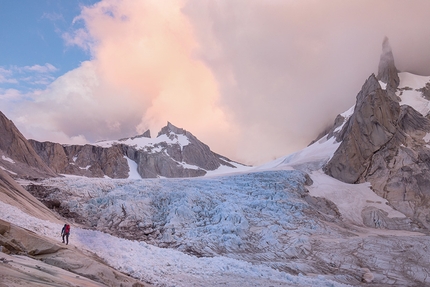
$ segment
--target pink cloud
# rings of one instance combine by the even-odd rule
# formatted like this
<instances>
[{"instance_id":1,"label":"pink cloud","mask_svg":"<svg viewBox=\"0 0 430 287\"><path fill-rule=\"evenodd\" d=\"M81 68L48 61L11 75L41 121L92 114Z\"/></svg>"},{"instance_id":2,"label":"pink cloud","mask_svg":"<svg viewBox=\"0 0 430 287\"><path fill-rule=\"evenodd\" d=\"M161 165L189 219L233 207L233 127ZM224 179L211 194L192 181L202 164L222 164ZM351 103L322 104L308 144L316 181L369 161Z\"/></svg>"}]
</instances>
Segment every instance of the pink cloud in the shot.
<instances>
[{"instance_id":1,"label":"pink cloud","mask_svg":"<svg viewBox=\"0 0 430 287\"><path fill-rule=\"evenodd\" d=\"M59 130L70 136L81 135L91 141L110 138L115 139L140 133L150 128L154 135L169 121L192 132L204 142L220 142L218 146L213 147L216 152L220 149L234 151L234 143L219 140L219 135L228 133L230 138L234 139L237 133L219 104L220 95L217 82L212 72L195 54L198 44L188 18L181 11L185 1L126 1L106 0L89 7L84 7L80 16L74 21L83 21L86 29L79 29L73 33L63 35L68 45L77 45L91 52L93 59L75 70L67 73L55 81L42 94L34 96L34 101L26 107L34 112L25 118L34 117L41 129L44 125L53 138L59 135L53 131ZM35 107L44 115L38 116Z\"/></svg>"}]
</instances>

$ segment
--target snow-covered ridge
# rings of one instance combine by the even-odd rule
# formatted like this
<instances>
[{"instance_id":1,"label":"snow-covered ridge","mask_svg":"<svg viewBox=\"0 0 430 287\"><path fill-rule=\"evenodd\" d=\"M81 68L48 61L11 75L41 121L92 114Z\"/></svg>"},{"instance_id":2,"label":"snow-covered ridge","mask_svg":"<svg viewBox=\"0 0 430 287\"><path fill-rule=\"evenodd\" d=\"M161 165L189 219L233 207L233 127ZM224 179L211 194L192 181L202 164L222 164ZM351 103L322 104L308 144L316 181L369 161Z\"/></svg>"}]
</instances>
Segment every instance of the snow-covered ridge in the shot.
<instances>
[{"instance_id":1,"label":"snow-covered ridge","mask_svg":"<svg viewBox=\"0 0 430 287\"><path fill-rule=\"evenodd\" d=\"M103 141L94 143L94 145L103 147L107 148L111 147L116 144L123 144L131 146L136 148L136 149L145 151L149 153L156 153L161 152L164 148L159 144L164 143L171 145L178 144L181 148L181 150L190 143L189 139L185 135L179 134L170 133L169 135L163 134L155 138L139 137L129 138L122 140Z\"/></svg>"}]
</instances>

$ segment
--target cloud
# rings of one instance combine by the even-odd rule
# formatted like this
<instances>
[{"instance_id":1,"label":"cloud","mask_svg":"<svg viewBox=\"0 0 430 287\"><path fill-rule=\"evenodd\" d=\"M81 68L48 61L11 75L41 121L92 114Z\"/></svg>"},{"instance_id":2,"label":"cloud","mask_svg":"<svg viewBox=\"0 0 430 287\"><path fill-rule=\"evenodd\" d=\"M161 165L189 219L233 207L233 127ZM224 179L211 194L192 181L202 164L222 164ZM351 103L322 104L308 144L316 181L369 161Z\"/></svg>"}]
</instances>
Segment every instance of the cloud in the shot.
<instances>
[{"instance_id":1,"label":"cloud","mask_svg":"<svg viewBox=\"0 0 430 287\"><path fill-rule=\"evenodd\" d=\"M65 22L64 16L62 14L54 12L48 13L44 12L41 18L43 19L47 19L53 22L55 22L60 21Z\"/></svg>"},{"instance_id":2,"label":"cloud","mask_svg":"<svg viewBox=\"0 0 430 287\"><path fill-rule=\"evenodd\" d=\"M389 36L398 69L430 75L430 30L425 28L430 24L427 12L430 8L430 1L377 1L258 1L190 1L184 10L191 20L200 44L199 56L215 74L221 93L221 102L242 132L239 154L237 156L259 162L284 155L304 147L332 122L336 115L349 108L355 102L355 98L366 78L377 70L383 36Z\"/></svg>"},{"instance_id":3,"label":"cloud","mask_svg":"<svg viewBox=\"0 0 430 287\"><path fill-rule=\"evenodd\" d=\"M62 34L62 37L65 42L67 46L77 46L81 48L86 51L90 51L92 43L92 39L91 37L85 29L81 28L80 28L78 29L77 29L72 32L66 32Z\"/></svg>"},{"instance_id":4,"label":"cloud","mask_svg":"<svg viewBox=\"0 0 430 287\"><path fill-rule=\"evenodd\" d=\"M58 69L54 66L52 64L46 63L45 65L41 66L42 65L37 65L20 67L16 67L17 70L23 72L30 72L45 73L49 73L56 72Z\"/></svg>"},{"instance_id":5,"label":"cloud","mask_svg":"<svg viewBox=\"0 0 430 287\"><path fill-rule=\"evenodd\" d=\"M0 84L6 84L10 89L15 90L19 90L24 93L37 89L44 88L55 80L54 74L59 71L56 67L49 63L43 65L21 66L0 67Z\"/></svg>"},{"instance_id":6,"label":"cloud","mask_svg":"<svg viewBox=\"0 0 430 287\"><path fill-rule=\"evenodd\" d=\"M25 96L28 100L20 106L19 122L27 137L61 142L109 139L116 139L142 132L149 128L154 133L168 121L191 132L206 143L216 152L245 163L261 163L303 148L334 120L335 116L351 106L365 79L377 70L382 41L385 36L389 37L398 69L430 75L430 29L430 19L427 15L430 5L428 1L371 0L349 1L332 0L322 1L265 1L249 0L225 1L190 0L160 1L103 0L91 6L83 7L81 14L73 20L74 30L63 35L66 45L76 45L91 53L91 61L83 62L80 67L61 76L44 89ZM35 72L51 74L55 67L32 66Z\"/></svg>"},{"instance_id":7,"label":"cloud","mask_svg":"<svg viewBox=\"0 0 430 287\"><path fill-rule=\"evenodd\" d=\"M2 83L15 84L19 82L15 79L10 77L13 75L13 72L10 70L0 67L0 83Z\"/></svg>"},{"instance_id":8,"label":"cloud","mask_svg":"<svg viewBox=\"0 0 430 287\"><path fill-rule=\"evenodd\" d=\"M156 132L169 121L192 132L204 141L209 142L214 141L222 134L229 133L231 138L235 137L234 126L230 125L225 114L218 104L219 94L217 82L212 73L201 60L195 58L194 52L198 46L188 19L181 11L183 1L103 1L89 7L84 7L80 16L74 19L85 23L85 29L78 28L74 33L63 35L68 45L73 44L90 50L93 59L82 64L79 68L65 74L52 83L47 90L37 96L25 107L27 111L26 122L41 128L45 126L51 131L60 130L70 136L83 135L89 142L108 138L112 139L134 135L149 129ZM225 141L219 145L229 149L231 145ZM33 136L40 139L38 135L31 132L32 128L27 128Z\"/></svg>"},{"instance_id":9,"label":"cloud","mask_svg":"<svg viewBox=\"0 0 430 287\"><path fill-rule=\"evenodd\" d=\"M0 99L2 102L9 101L14 101L22 99L22 95L20 91L15 89L0 89ZM1 107L1 103L0 105Z\"/></svg>"}]
</instances>

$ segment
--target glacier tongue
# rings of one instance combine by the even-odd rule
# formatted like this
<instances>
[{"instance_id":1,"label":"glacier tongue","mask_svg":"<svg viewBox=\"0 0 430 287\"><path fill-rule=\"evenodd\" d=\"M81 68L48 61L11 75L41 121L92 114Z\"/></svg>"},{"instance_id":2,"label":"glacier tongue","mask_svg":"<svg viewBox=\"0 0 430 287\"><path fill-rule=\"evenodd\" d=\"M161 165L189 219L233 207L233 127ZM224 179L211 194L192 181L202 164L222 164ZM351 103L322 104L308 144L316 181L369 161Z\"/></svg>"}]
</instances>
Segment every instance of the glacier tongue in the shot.
<instances>
[{"instance_id":1,"label":"glacier tongue","mask_svg":"<svg viewBox=\"0 0 430 287\"><path fill-rule=\"evenodd\" d=\"M350 214L350 222L344 210L355 208L354 203L334 192L345 188L345 184L331 178L330 185L321 186L327 176L323 174L311 173L312 180L306 173L295 170L267 170L256 172L206 178L125 180L75 178L56 178L44 180L41 184L51 191L50 196L64 199L63 207L76 216L75 220L98 230L120 237L175 250L202 258L223 257L267 266L285 274L330 274L323 277L343 283L357 285L364 281L380 284L394 284L406 285L417 280L424 284L429 284L426 268L430 263L430 256L421 256L430 249L428 237L421 234L397 230L370 229L359 219L360 211ZM363 200L361 207L364 211L369 206L383 204L384 200L375 195L370 199ZM337 198L336 204L313 192L318 187L334 194ZM407 259L413 267L413 271L397 261ZM130 272L146 273L138 267L130 267ZM391 216L402 216L392 211Z\"/></svg>"}]
</instances>

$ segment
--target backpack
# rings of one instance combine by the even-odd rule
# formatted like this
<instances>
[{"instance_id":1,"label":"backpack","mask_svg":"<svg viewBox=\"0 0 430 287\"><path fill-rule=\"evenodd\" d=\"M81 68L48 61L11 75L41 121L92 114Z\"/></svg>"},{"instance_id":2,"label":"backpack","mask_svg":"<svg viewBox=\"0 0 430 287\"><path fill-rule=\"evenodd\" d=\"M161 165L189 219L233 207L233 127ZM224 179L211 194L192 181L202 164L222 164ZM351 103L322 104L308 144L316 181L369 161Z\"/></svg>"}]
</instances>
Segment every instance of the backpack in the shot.
<instances>
[{"instance_id":1,"label":"backpack","mask_svg":"<svg viewBox=\"0 0 430 287\"><path fill-rule=\"evenodd\" d=\"M64 233L66 234L70 233L70 225L67 224L65 227Z\"/></svg>"}]
</instances>

